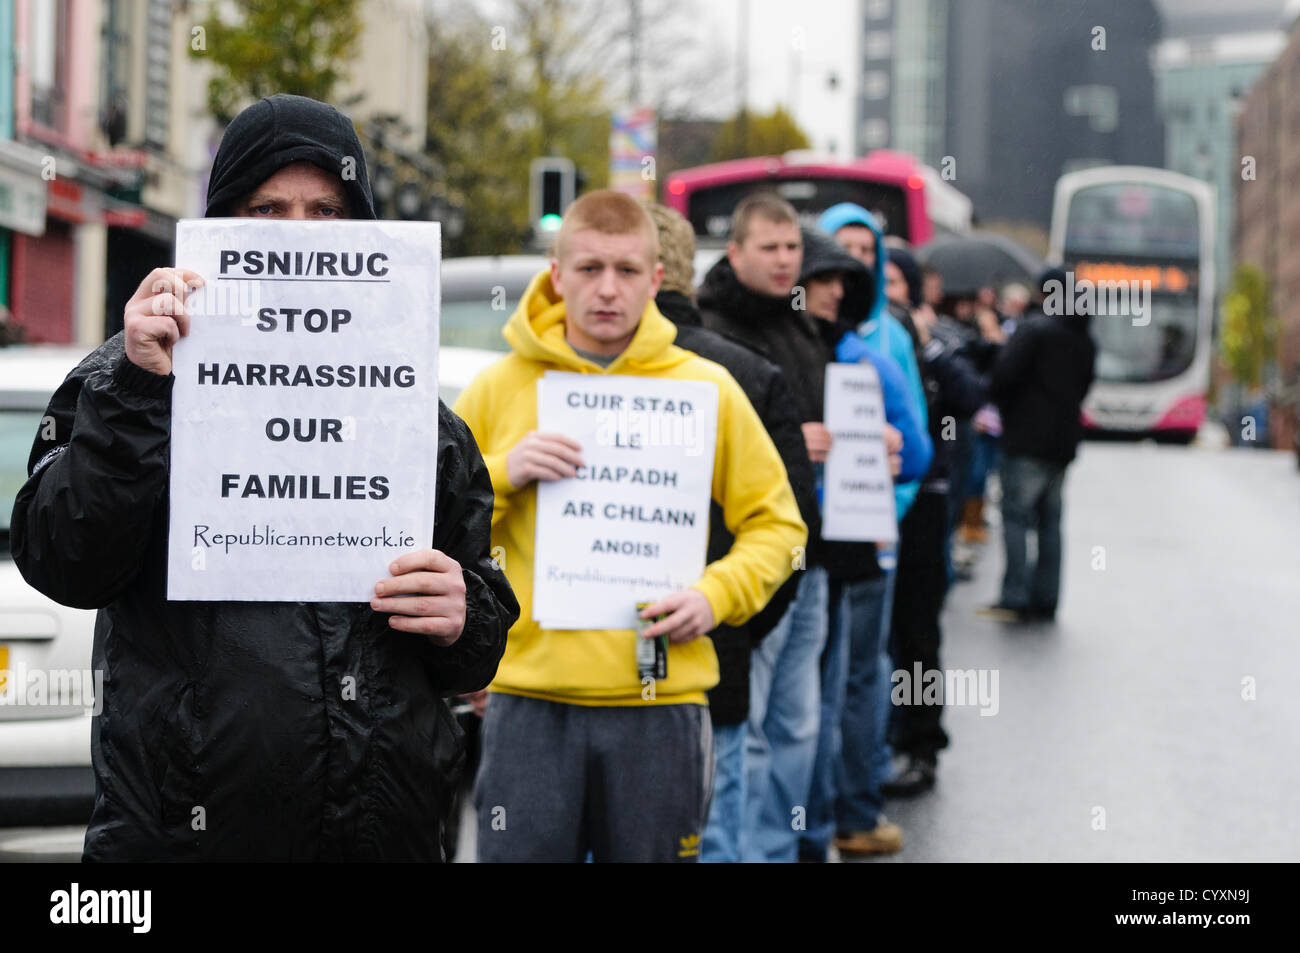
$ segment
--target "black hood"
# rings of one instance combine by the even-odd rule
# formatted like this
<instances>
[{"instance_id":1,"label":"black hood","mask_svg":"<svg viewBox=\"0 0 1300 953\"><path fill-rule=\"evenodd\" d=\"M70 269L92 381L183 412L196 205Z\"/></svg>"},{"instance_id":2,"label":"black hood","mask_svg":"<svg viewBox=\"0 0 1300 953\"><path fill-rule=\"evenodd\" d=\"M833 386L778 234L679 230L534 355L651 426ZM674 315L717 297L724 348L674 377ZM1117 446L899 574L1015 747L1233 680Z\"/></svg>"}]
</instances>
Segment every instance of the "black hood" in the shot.
<instances>
[{"instance_id":1,"label":"black hood","mask_svg":"<svg viewBox=\"0 0 1300 953\"><path fill-rule=\"evenodd\" d=\"M277 94L249 106L234 119L225 131L213 164L208 187L206 217L229 216L230 205L256 188L279 170L295 162L306 161L340 178L348 195L351 219L376 219L363 150L351 121L330 105L297 95ZM352 168L355 174L344 174Z\"/></svg>"},{"instance_id":2,"label":"black hood","mask_svg":"<svg viewBox=\"0 0 1300 953\"><path fill-rule=\"evenodd\" d=\"M846 252L834 239L822 232L809 229L802 229L803 255L799 281L802 286L811 278L831 272L838 272L844 275L844 296L839 311L838 320L854 326L869 315L874 302L874 274L866 265Z\"/></svg>"}]
</instances>

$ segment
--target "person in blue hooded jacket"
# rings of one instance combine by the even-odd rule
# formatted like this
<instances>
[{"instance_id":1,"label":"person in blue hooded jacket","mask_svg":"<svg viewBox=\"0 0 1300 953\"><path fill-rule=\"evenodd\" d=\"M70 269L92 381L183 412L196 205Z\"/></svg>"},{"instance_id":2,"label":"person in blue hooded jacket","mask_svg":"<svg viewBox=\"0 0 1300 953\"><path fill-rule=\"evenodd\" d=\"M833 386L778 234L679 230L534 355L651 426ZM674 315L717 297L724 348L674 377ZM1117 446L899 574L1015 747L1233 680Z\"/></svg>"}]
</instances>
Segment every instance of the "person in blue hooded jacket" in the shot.
<instances>
[{"instance_id":1,"label":"person in blue hooded jacket","mask_svg":"<svg viewBox=\"0 0 1300 953\"><path fill-rule=\"evenodd\" d=\"M877 559L876 543L821 540L820 549L829 584L827 645L822 655L821 716L817 753L799 852L802 860L824 861L833 835L840 853L860 855L898 851L902 845L902 830L883 816L883 783L888 779L889 753L885 740L890 717L890 663L887 655L889 578ZM804 288L806 308L832 348L844 336L853 337L854 317L870 311L875 281L871 271L824 233L804 229L800 285ZM931 464L932 444L903 372L889 355L863 343L857 360L870 363L879 374L887 423L902 443L892 463L897 480L917 481Z\"/></svg>"},{"instance_id":2,"label":"person in blue hooded jacket","mask_svg":"<svg viewBox=\"0 0 1300 953\"><path fill-rule=\"evenodd\" d=\"M818 218L818 228L835 239L842 249L865 265L872 274L873 290L868 309L864 314L848 316L856 319L855 332L840 339L836 347L836 357L839 362L856 363L862 360L867 346L889 355L903 371L914 402L919 409L922 430L928 429L925 393L911 336L899 321L889 314L885 289L885 264L888 254L881 227L872 213L855 203L843 202L830 207ZM895 485L897 515L900 522L912 504L919 489L919 481L899 481Z\"/></svg>"}]
</instances>

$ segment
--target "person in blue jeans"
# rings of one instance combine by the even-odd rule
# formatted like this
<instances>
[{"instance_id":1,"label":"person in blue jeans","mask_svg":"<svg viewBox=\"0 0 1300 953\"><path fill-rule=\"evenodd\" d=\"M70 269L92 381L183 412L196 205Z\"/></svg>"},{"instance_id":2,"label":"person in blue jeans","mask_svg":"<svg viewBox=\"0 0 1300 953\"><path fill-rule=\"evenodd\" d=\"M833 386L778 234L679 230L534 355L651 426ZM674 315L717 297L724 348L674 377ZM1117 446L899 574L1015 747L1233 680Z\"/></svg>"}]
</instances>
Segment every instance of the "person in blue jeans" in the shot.
<instances>
[{"instance_id":1,"label":"person in blue jeans","mask_svg":"<svg viewBox=\"0 0 1300 953\"><path fill-rule=\"evenodd\" d=\"M1039 307L1021 322L994 364L988 388L999 408L1003 423L1002 510L1006 565L999 603L981 609L979 614L1002 623L1053 621L1059 604L1062 542L1060 528L1065 471L1076 455L1082 435L1081 406L1092 383L1097 349L1089 328L1090 316L1077 307L1064 314L1058 302L1073 292L1062 269L1049 269L1039 278ZM1036 562L1028 561L1027 538L1032 531L1038 539Z\"/></svg>"},{"instance_id":2,"label":"person in blue jeans","mask_svg":"<svg viewBox=\"0 0 1300 953\"><path fill-rule=\"evenodd\" d=\"M889 355L903 372L908 395L917 411L922 431L928 428L927 398L922 382L912 329L904 325L907 315L900 318L891 313L888 300L889 273L894 251L886 247L883 230L875 216L860 205L844 201L827 209L818 219L818 228L830 235L845 252L865 265L872 275L872 298L859 310L847 305L843 316L857 322L854 335L838 337L838 347L851 350L838 353L837 360L853 362L860 359L862 349L867 348ZM884 573L884 626L888 630L896 578L896 554L893 550L881 553L880 566ZM874 788L884 783L891 775L891 752L887 741L882 739L872 752L870 774ZM894 493L899 523L915 501L921 485L919 480L898 479L895 484ZM892 834L885 838L859 838L858 846L866 852L874 852L893 841ZM880 671L887 675L893 668L889 653L882 649L879 660ZM901 252L898 256L901 265L911 257Z\"/></svg>"},{"instance_id":3,"label":"person in blue jeans","mask_svg":"<svg viewBox=\"0 0 1300 953\"><path fill-rule=\"evenodd\" d=\"M999 604L1030 618L1026 621L1049 621L1054 617L1059 600L1061 557L1061 532L1062 494L1067 464L1020 455L1010 455L1004 460L1002 472L1003 492L1001 504L1006 555L1006 566ZM1032 565L1028 556L1027 538L1032 531L1036 535L1037 553Z\"/></svg>"},{"instance_id":4,"label":"person in blue jeans","mask_svg":"<svg viewBox=\"0 0 1300 953\"><path fill-rule=\"evenodd\" d=\"M746 789L741 831L741 858L750 861L794 861L797 855L797 831L794 824L805 810L818 734L820 697L819 660L827 635L827 579L818 554L819 540L810 532L807 549L790 553L798 583L793 603L750 656L750 707L744 752ZM802 307L796 288L802 257L802 243L796 210L774 193L759 192L745 198L735 209L727 255L712 267L699 289L698 302L704 327L744 341L780 367L789 386L791 404L800 425L809 462L824 460L830 437L823 422L824 376L829 353L814 320Z\"/></svg>"},{"instance_id":5,"label":"person in blue jeans","mask_svg":"<svg viewBox=\"0 0 1300 953\"><path fill-rule=\"evenodd\" d=\"M659 231L660 260L664 267L663 281L654 303L677 328L674 344L724 366L745 392L782 458L801 516L812 534L820 535L815 477L789 387L781 370L743 342L704 329L694 301L693 260L695 251L694 230L686 219L671 209L654 204L646 206ZM744 756L749 710L751 654L782 617L795 594L800 579L792 576L757 615L740 627L722 625L709 633L718 659L719 683L708 693L715 757L713 790L708 819L700 838L700 862L739 863L746 787ZM707 562L724 557L734 540L719 506L711 506Z\"/></svg>"},{"instance_id":6,"label":"person in blue jeans","mask_svg":"<svg viewBox=\"0 0 1300 953\"><path fill-rule=\"evenodd\" d=\"M799 837L799 857L804 860L824 861L832 837L842 852L862 854L895 851L902 847L902 831L883 817L881 787L890 775L890 758L886 738L890 712L890 664L887 649L892 570L886 559L878 560L876 543L822 540L821 553L828 579L828 636L820 667L821 703L817 750L806 812L806 828ZM867 311L873 280L869 269L825 235L805 231L802 279L809 312L819 319L823 335L842 361L871 363L880 379L886 417L886 432L893 473L901 481L917 480L929 465L932 449L904 372L891 357L865 342L854 319ZM911 497L895 493L896 508L901 518Z\"/></svg>"},{"instance_id":7,"label":"person in blue jeans","mask_svg":"<svg viewBox=\"0 0 1300 953\"><path fill-rule=\"evenodd\" d=\"M801 570L798 593L785 616L752 653L750 669L751 687L749 724L745 740L745 796L740 858L746 862L794 862L797 858L800 814L806 812L820 726L820 659L827 635L827 580L825 568L818 565Z\"/></svg>"}]
</instances>

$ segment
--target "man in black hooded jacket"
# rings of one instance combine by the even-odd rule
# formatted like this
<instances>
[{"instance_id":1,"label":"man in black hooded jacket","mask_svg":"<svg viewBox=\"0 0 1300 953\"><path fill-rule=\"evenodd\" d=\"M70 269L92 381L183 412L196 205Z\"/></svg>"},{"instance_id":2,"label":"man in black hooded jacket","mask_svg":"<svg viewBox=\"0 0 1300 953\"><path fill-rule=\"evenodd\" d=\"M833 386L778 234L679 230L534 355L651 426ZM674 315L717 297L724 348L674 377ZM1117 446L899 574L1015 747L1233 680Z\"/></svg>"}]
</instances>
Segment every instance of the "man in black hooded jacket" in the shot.
<instances>
[{"instance_id":1,"label":"man in black hooded jacket","mask_svg":"<svg viewBox=\"0 0 1300 953\"><path fill-rule=\"evenodd\" d=\"M967 422L987 398L986 382L968 356L963 341L934 331L939 319L922 297L923 274L908 250L891 247L888 264L899 272L886 283L890 312L906 324L919 346L920 369L928 408L927 416L934 455L911 508L901 522L897 575L892 612L891 652L896 672L940 671L941 614L948 587L946 541L949 534L948 517L949 481L954 441L943 438L949 424ZM936 703L913 704L905 692L893 709L890 741L900 760L898 772L881 787L887 797L913 796L929 789L935 784L938 754L950 741L941 724L943 698Z\"/></svg>"},{"instance_id":2,"label":"man in black hooded jacket","mask_svg":"<svg viewBox=\"0 0 1300 953\"><path fill-rule=\"evenodd\" d=\"M1090 332L1089 313L1064 314L1059 302L1075 293L1064 271L1053 267L1039 277L1039 306L1021 321L992 369L988 390L998 406L1003 421L1002 514L1006 564L999 603L981 609L979 613L998 622L1053 622L1059 602L1062 545L1060 529L1064 479L1082 438L1081 406L1093 382L1097 348ZM1032 530L1037 538L1037 557L1031 563L1027 555L1027 536Z\"/></svg>"},{"instance_id":3,"label":"man in black hooded jacket","mask_svg":"<svg viewBox=\"0 0 1300 953\"><path fill-rule=\"evenodd\" d=\"M159 269L148 275L125 310L125 330L97 349L69 375L48 406L56 434L38 436L12 518L12 553L26 580L63 604L98 609L92 663L104 673L103 709L91 730L96 796L84 847L84 860L441 860L441 830L463 756L462 736L442 696L483 688L494 674L519 607L504 576L488 556L494 491L474 440L463 422L439 402L435 528L430 548L399 556L369 603L168 602L166 594L172 344L189 328L183 298L203 277L177 269ZM210 178L207 215L293 219L376 218L361 148L351 122L330 106L297 96L277 95L254 104L233 120L220 145Z\"/></svg>"}]
</instances>

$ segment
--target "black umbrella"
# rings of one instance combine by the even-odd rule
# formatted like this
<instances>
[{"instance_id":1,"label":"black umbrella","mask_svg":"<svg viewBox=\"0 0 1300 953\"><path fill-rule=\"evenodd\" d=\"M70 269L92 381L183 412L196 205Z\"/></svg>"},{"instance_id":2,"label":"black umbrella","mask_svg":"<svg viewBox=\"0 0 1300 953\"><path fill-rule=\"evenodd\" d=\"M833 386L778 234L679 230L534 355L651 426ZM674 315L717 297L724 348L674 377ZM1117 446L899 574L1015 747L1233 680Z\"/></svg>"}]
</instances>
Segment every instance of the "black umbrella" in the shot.
<instances>
[{"instance_id":1,"label":"black umbrella","mask_svg":"<svg viewBox=\"0 0 1300 953\"><path fill-rule=\"evenodd\" d=\"M1042 259L1012 239L991 232L973 232L963 235L950 235L934 239L919 250L917 257L921 263L937 269L942 276L945 296L972 296L981 288L986 286L997 288L1009 282L1032 282L1045 267Z\"/></svg>"}]
</instances>

